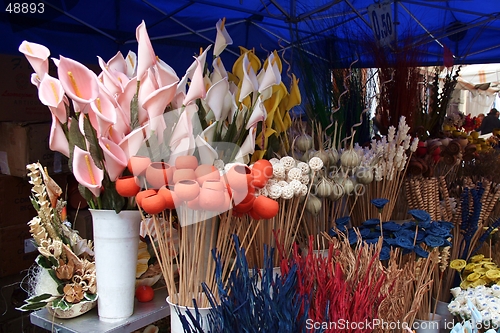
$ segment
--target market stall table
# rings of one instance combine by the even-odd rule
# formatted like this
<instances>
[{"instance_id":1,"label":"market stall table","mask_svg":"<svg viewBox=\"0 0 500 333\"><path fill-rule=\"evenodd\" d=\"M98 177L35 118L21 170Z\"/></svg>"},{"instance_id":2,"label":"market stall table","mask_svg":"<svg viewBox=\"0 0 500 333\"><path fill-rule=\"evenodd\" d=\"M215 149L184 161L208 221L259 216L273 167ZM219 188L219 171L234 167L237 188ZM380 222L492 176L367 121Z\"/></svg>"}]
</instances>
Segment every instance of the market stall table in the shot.
<instances>
[{"instance_id":1,"label":"market stall table","mask_svg":"<svg viewBox=\"0 0 500 333\"><path fill-rule=\"evenodd\" d=\"M47 309L36 311L30 314L31 323L35 325L53 332L62 333L120 333L128 333L142 328L165 317L170 315L169 305L166 301L167 295L166 289L155 290L155 296L153 300L145 303L140 303L136 299L132 316L125 320L114 323L108 323L99 320L96 308L81 316L71 319L61 319L55 318L48 313Z\"/></svg>"}]
</instances>

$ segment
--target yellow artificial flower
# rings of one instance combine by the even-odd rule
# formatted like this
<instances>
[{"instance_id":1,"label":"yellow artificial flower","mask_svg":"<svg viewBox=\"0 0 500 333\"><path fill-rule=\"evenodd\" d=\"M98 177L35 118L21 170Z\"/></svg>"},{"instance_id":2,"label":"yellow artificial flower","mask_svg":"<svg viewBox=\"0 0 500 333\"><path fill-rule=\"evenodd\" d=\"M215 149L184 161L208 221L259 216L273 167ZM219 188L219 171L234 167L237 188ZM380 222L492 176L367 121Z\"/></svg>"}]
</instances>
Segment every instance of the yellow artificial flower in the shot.
<instances>
[{"instance_id":1,"label":"yellow artificial flower","mask_svg":"<svg viewBox=\"0 0 500 333\"><path fill-rule=\"evenodd\" d=\"M472 282L473 282L481 278L481 274L474 272L472 273L471 273L467 276L466 280Z\"/></svg>"},{"instance_id":2,"label":"yellow artificial flower","mask_svg":"<svg viewBox=\"0 0 500 333\"><path fill-rule=\"evenodd\" d=\"M473 271L480 274L484 275L488 270L487 268L481 267L475 267Z\"/></svg>"},{"instance_id":3,"label":"yellow artificial flower","mask_svg":"<svg viewBox=\"0 0 500 333\"><path fill-rule=\"evenodd\" d=\"M477 254L479 255L474 255L474 256L470 258L470 262L475 263L477 263L481 261L485 256L482 254Z\"/></svg>"},{"instance_id":4,"label":"yellow artificial flower","mask_svg":"<svg viewBox=\"0 0 500 333\"><path fill-rule=\"evenodd\" d=\"M483 286L487 284L487 281L481 278L477 280L473 282L472 282L470 286L475 288L475 287L479 286Z\"/></svg>"},{"instance_id":5,"label":"yellow artificial flower","mask_svg":"<svg viewBox=\"0 0 500 333\"><path fill-rule=\"evenodd\" d=\"M466 267L467 264L465 260L461 259L456 259L451 261L449 266L453 269L459 271Z\"/></svg>"},{"instance_id":6,"label":"yellow artificial flower","mask_svg":"<svg viewBox=\"0 0 500 333\"><path fill-rule=\"evenodd\" d=\"M496 269L494 270L488 270L485 274L487 278L491 280L495 280L500 279L500 270L496 270Z\"/></svg>"},{"instance_id":7,"label":"yellow artificial flower","mask_svg":"<svg viewBox=\"0 0 500 333\"><path fill-rule=\"evenodd\" d=\"M492 270L497 269L498 267L495 263L487 262L484 265L483 263L483 267L487 269Z\"/></svg>"},{"instance_id":8,"label":"yellow artificial flower","mask_svg":"<svg viewBox=\"0 0 500 333\"><path fill-rule=\"evenodd\" d=\"M471 284L471 282L466 280L462 281L460 284L460 288L464 290L469 288Z\"/></svg>"},{"instance_id":9,"label":"yellow artificial flower","mask_svg":"<svg viewBox=\"0 0 500 333\"><path fill-rule=\"evenodd\" d=\"M473 263L469 263L465 266L464 270L467 271L472 272L477 265L478 264Z\"/></svg>"}]
</instances>

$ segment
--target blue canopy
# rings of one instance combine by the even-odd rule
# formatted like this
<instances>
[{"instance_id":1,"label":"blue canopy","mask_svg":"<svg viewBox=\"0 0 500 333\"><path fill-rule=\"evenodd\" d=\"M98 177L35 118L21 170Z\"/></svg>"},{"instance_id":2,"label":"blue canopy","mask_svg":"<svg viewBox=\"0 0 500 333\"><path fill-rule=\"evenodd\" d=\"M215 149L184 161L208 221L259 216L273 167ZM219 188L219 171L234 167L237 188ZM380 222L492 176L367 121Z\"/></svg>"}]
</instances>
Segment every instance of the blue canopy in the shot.
<instances>
[{"instance_id":1,"label":"blue canopy","mask_svg":"<svg viewBox=\"0 0 500 333\"><path fill-rule=\"evenodd\" d=\"M48 47L55 58L61 55L86 63L97 64L97 55L107 60L120 51L137 50L135 35L136 27L144 20L157 55L181 74L193 60L194 55L214 42L216 21L225 17L225 25L234 42L222 56L229 57L239 55L238 45L253 49L264 56L275 49L284 51L288 56L300 50L311 56L323 61L332 48L336 53L336 66L343 67L354 62L357 67L376 67L373 49L375 36L389 32L393 38L392 43L384 48L386 52L392 53L404 50L413 50L418 53L418 65L443 65L444 54L456 64L487 63L500 62L500 0L391 0L387 3L388 17L381 15L376 35L372 30L372 21L378 14L373 12L371 5L381 7L382 3L374 0L232 0L113 0L38 0L28 7L18 7L2 8L0 15L0 26L2 33L1 54L18 54L18 47L23 40L42 44Z\"/></svg>"}]
</instances>

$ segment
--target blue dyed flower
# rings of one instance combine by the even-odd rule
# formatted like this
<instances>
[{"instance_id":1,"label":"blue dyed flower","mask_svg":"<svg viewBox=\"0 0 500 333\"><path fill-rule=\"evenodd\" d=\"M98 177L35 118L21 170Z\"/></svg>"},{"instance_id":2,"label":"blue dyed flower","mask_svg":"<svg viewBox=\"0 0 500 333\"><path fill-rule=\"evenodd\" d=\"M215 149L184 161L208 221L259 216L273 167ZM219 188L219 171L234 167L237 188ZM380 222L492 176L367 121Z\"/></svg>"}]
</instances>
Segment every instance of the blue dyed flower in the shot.
<instances>
[{"instance_id":1,"label":"blue dyed flower","mask_svg":"<svg viewBox=\"0 0 500 333\"><path fill-rule=\"evenodd\" d=\"M373 226L379 225L380 224L380 220L377 218L371 218L373 219L369 219L363 222L363 225L368 227Z\"/></svg>"},{"instance_id":2,"label":"blue dyed flower","mask_svg":"<svg viewBox=\"0 0 500 333\"><path fill-rule=\"evenodd\" d=\"M385 205L389 202L389 200L384 198L378 198L376 199L372 199L371 202L378 210L382 210Z\"/></svg>"},{"instance_id":3,"label":"blue dyed flower","mask_svg":"<svg viewBox=\"0 0 500 333\"><path fill-rule=\"evenodd\" d=\"M425 244L426 244L430 247L439 247L443 245L444 244L444 240L443 238L432 235L427 235L424 240Z\"/></svg>"},{"instance_id":4,"label":"blue dyed flower","mask_svg":"<svg viewBox=\"0 0 500 333\"><path fill-rule=\"evenodd\" d=\"M418 227L421 228L425 229L430 228L432 224L430 220L428 221L419 221L417 224Z\"/></svg>"},{"instance_id":5,"label":"blue dyed flower","mask_svg":"<svg viewBox=\"0 0 500 333\"><path fill-rule=\"evenodd\" d=\"M442 228L447 229L449 231L454 228L454 224L452 222L444 221L437 221L436 224Z\"/></svg>"},{"instance_id":6,"label":"blue dyed flower","mask_svg":"<svg viewBox=\"0 0 500 333\"><path fill-rule=\"evenodd\" d=\"M363 240L368 244L376 244L378 242L379 238L368 238Z\"/></svg>"},{"instance_id":7,"label":"blue dyed flower","mask_svg":"<svg viewBox=\"0 0 500 333\"><path fill-rule=\"evenodd\" d=\"M397 245L396 238L384 238L384 242L387 243L387 244L392 246L393 245Z\"/></svg>"},{"instance_id":8,"label":"blue dyed flower","mask_svg":"<svg viewBox=\"0 0 500 333\"><path fill-rule=\"evenodd\" d=\"M338 234L337 233L334 228L331 228L328 232L329 236L332 237L337 237Z\"/></svg>"},{"instance_id":9,"label":"blue dyed flower","mask_svg":"<svg viewBox=\"0 0 500 333\"><path fill-rule=\"evenodd\" d=\"M414 229L416 226L416 222L414 221L409 221L407 222L406 222L402 224L402 228L407 229Z\"/></svg>"},{"instance_id":10,"label":"blue dyed flower","mask_svg":"<svg viewBox=\"0 0 500 333\"><path fill-rule=\"evenodd\" d=\"M433 223L431 227L426 230L426 232L435 236L444 238L448 236L450 236L449 230L446 229L442 227L435 223Z\"/></svg>"},{"instance_id":11,"label":"blue dyed flower","mask_svg":"<svg viewBox=\"0 0 500 333\"><path fill-rule=\"evenodd\" d=\"M383 246L381 249L379 256L379 258L381 261L390 259L390 248L386 246Z\"/></svg>"},{"instance_id":12,"label":"blue dyed flower","mask_svg":"<svg viewBox=\"0 0 500 333\"><path fill-rule=\"evenodd\" d=\"M348 238L350 245L356 244L358 239L358 236L353 229L349 229Z\"/></svg>"},{"instance_id":13,"label":"blue dyed flower","mask_svg":"<svg viewBox=\"0 0 500 333\"><path fill-rule=\"evenodd\" d=\"M408 238L413 240L415 236L415 232L411 230L407 229L402 229L394 233L396 237L403 237Z\"/></svg>"},{"instance_id":14,"label":"blue dyed flower","mask_svg":"<svg viewBox=\"0 0 500 333\"><path fill-rule=\"evenodd\" d=\"M444 247L449 246L450 246L451 248L452 244L448 239L443 239L444 243L443 245Z\"/></svg>"},{"instance_id":15,"label":"blue dyed flower","mask_svg":"<svg viewBox=\"0 0 500 333\"><path fill-rule=\"evenodd\" d=\"M414 249L413 249L416 255L423 258L427 258L429 254L428 252L423 249L419 246L415 246Z\"/></svg>"},{"instance_id":16,"label":"blue dyed flower","mask_svg":"<svg viewBox=\"0 0 500 333\"><path fill-rule=\"evenodd\" d=\"M372 231L368 234L367 238L377 238L381 236L381 235L380 231Z\"/></svg>"},{"instance_id":17,"label":"blue dyed flower","mask_svg":"<svg viewBox=\"0 0 500 333\"><path fill-rule=\"evenodd\" d=\"M397 237L396 240L396 245L404 249L413 250L414 246L413 244L413 240L410 239L406 237Z\"/></svg>"},{"instance_id":18,"label":"blue dyed flower","mask_svg":"<svg viewBox=\"0 0 500 333\"><path fill-rule=\"evenodd\" d=\"M401 225L396 223L392 221L387 222L383 223L383 230L385 231L389 231L394 232L399 231L402 227Z\"/></svg>"},{"instance_id":19,"label":"blue dyed flower","mask_svg":"<svg viewBox=\"0 0 500 333\"><path fill-rule=\"evenodd\" d=\"M371 230L367 228L360 228L359 232L363 239L366 238L368 238L371 233Z\"/></svg>"},{"instance_id":20,"label":"blue dyed flower","mask_svg":"<svg viewBox=\"0 0 500 333\"><path fill-rule=\"evenodd\" d=\"M345 217L338 218L335 222L337 227L340 229L339 226L345 226L349 223L350 219L350 217L348 216L343 216Z\"/></svg>"},{"instance_id":21,"label":"blue dyed flower","mask_svg":"<svg viewBox=\"0 0 500 333\"><path fill-rule=\"evenodd\" d=\"M413 210L409 210L408 212L413 218L419 222L427 222L431 220L430 214L427 212L423 210L417 209L411 209Z\"/></svg>"}]
</instances>

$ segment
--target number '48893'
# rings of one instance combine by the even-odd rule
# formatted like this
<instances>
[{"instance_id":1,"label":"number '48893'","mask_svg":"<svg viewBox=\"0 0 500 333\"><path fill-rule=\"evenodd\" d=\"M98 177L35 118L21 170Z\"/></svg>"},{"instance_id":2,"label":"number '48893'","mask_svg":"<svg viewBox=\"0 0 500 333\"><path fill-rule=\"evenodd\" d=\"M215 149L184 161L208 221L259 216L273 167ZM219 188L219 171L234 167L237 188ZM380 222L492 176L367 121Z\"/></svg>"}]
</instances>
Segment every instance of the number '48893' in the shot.
<instances>
[{"instance_id":1,"label":"number '48893'","mask_svg":"<svg viewBox=\"0 0 500 333\"><path fill-rule=\"evenodd\" d=\"M44 3L38 3L34 2L30 3L8 3L4 11L13 14L27 14L44 13L45 8L44 7Z\"/></svg>"}]
</instances>

